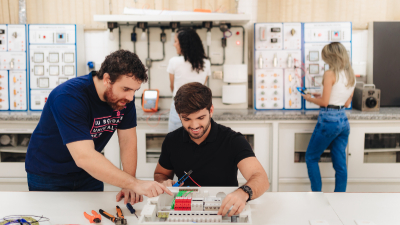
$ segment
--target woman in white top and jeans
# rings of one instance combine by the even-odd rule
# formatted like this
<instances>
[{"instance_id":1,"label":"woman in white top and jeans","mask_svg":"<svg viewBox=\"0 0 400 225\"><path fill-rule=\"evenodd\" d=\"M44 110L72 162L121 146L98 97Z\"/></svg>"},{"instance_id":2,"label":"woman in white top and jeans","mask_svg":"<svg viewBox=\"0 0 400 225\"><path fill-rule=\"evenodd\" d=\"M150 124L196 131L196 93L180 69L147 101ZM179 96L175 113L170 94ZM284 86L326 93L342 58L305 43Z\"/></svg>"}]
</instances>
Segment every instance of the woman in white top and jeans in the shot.
<instances>
[{"instance_id":1,"label":"woman in white top and jeans","mask_svg":"<svg viewBox=\"0 0 400 225\"><path fill-rule=\"evenodd\" d=\"M188 28L182 28L176 32L174 46L176 47L177 53L181 56L172 57L169 62L167 70L170 76L170 86L173 93L173 97L175 96L178 89L185 84L193 82L198 82L204 84L206 83L208 78L211 74L210 63L205 54L203 44L199 36L194 29ZM175 109L174 101L172 101L170 109L168 128L169 132L171 132L182 126L180 118Z\"/></svg>"},{"instance_id":2,"label":"woman in white top and jeans","mask_svg":"<svg viewBox=\"0 0 400 225\"><path fill-rule=\"evenodd\" d=\"M309 143L306 153L306 162L312 191L321 191L322 187L321 177L318 163L323 152L331 145L330 149L333 166L336 172L335 177L335 192L345 192L347 184L346 151L350 129L348 119L344 109L350 105L355 85L355 76L349 58L347 51L341 43L334 42L325 46L322 51L321 55L325 63L329 64L329 70L325 72L323 79L323 91L322 95L314 98L309 94L302 96L305 100L321 106L317 123Z\"/></svg>"}]
</instances>

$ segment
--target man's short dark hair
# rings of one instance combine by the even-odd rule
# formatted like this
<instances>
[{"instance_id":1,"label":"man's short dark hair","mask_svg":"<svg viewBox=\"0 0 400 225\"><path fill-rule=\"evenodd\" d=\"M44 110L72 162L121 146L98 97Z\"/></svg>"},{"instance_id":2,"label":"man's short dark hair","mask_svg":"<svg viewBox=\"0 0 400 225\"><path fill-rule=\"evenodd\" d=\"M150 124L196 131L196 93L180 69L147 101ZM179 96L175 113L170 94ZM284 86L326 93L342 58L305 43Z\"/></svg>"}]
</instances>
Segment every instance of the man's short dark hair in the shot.
<instances>
[{"instance_id":1,"label":"man's short dark hair","mask_svg":"<svg viewBox=\"0 0 400 225\"><path fill-rule=\"evenodd\" d=\"M126 50L117 50L106 57L104 61L101 65L99 72L95 75L102 81L104 73L108 73L110 76L111 83L114 83L121 75L125 75L131 77L135 77L135 79L144 83L148 81L147 71L145 67L136 54Z\"/></svg>"},{"instance_id":2,"label":"man's short dark hair","mask_svg":"<svg viewBox=\"0 0 400 225\"><path fill-rule=\"evenodd\" d=\"M211 89L204 85L200 83L196 82L192 82L184 85L180 87L176 94L174 98L175 103L175 107L178 114L188 115L196 112L205 108L209 111L212 105L212 93Z\"/></svg>"}]
</instances>

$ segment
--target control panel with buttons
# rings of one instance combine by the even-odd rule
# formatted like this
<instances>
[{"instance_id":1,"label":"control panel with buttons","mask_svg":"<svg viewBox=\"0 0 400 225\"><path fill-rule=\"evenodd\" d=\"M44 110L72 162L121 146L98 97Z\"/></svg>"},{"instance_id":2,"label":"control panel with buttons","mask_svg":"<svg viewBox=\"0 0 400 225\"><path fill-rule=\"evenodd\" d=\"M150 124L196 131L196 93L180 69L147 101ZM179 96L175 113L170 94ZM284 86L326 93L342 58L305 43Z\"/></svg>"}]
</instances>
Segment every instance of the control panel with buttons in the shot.
<instances>
[{"instance_id":1,"label":"control panel with buttons","mask_svg":"<svg viewBox=\"0 0 400 225\"><path fill-rule=\"evenodd\" d=\"M27 96L27 75L26 71L27 67L26 54L26 25L16 25L0 24L0 111L25 111L28 109Z\"/></svg>"},{"instance_id":2,"label":"control panel with buttons","mask_svg":"<svg viewBox=\"0 0 400 225\"><path fill-rule=\"evenodd\" d=\"M30 107L31 110L42 110L51 90L63 83L79 75L85 75L85 68L83 55L80 53L84 47L82 42L84 37L79 35L83 35L83 28L76 25L66 25L49 24L45 25L28 25L29 35L29 55L28 53L29 67ZM82 67L82 61L83 63L83 70Z\"/></svg>"}]
</instances>

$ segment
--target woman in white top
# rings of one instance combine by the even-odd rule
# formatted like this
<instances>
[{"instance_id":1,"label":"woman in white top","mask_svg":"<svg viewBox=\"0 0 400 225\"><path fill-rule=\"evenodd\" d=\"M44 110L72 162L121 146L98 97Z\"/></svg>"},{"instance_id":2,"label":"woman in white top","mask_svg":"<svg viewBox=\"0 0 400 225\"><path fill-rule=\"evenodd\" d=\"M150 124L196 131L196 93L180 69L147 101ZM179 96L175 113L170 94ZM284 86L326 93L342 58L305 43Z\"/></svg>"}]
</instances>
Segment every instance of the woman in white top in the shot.
<instances>
[{"instance_id":1,"label":"woman in white top","mask_svg":"<svg viewBox=\"0 0 400 225\"><path fill-rule=\"evenodd\" d=\"M204 84L206 84L208 78L211 74L210 63L205 54L204 48L201 39L194 29L188 28L181 28L176 32L174 45L177 51L178 56L171 58L168 65L167 70L170 76L170 86L174 97L179 88L185 84L193 82L198 82ZM182 126L180 118L175 109L174 101L171 102L168 129L170 133Z\"/></svg>"},{"instance_id":2,"label":"woman in white top","mask_svg":"<svg viewBox=\"0 0 400 225\"><path fill-rule=\"evenodd\" d=\"M321 191L322 187L321 177L318 163L323 152L329 147L333 165L336 172L335 177L335 192L345 192L347 184L346 151L350 129L348 119L344 109L350 105L355 86L355 76L349 58L347 51L341 43L334 42L325 46L322 51L321 55L325 63L329 64L329 70L324 72L323 81L323 92L321 96L302 95L305 100L321 106L317 123L309 143L306 153L306 162L312 191Z\"/></svg>"}]
</instances>

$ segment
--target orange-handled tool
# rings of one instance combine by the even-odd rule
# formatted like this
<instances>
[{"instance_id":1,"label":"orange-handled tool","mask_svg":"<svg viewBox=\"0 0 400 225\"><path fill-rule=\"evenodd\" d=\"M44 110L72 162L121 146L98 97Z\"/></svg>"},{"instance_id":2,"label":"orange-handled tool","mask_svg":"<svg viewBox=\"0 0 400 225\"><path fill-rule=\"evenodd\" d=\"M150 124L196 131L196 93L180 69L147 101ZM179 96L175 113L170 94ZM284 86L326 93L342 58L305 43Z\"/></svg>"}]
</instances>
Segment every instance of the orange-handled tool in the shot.
<instances>
[{"instance_id":1,"label":"orange-handled tool","mask_svg":"<svg viewBox=\"0 0 400 225\"><path fill-rule=\"evenodd\" d=\"M118 206L116 206L117 213L117 217L124 219L124 218L121 208Z\"/></svg>"},{"instance_id":2,"label":"orange-handled tool","mask_svg":"<svg viewBox=\"0 0 400 225\"><path fill-rule=\"evenodd\" d=\"M84 211L84 215L90 222L91 223L100 223L101 221L101 215L99 215L96 211L92 210L91 213L92 211L93 216L88 214L85 212Z\"/></svg>"},{"instance_id":3,"label":"orange-handled tool","mask_svg":"<svg viewBox=\"0 0 400 225\"><path fill-rule=\"evenodd\" d=\"M101 215L102 215L113 222L117 221L116 220L116 218L110 214L101 209L99 211Z\"/></svg>"}]
</instances>

